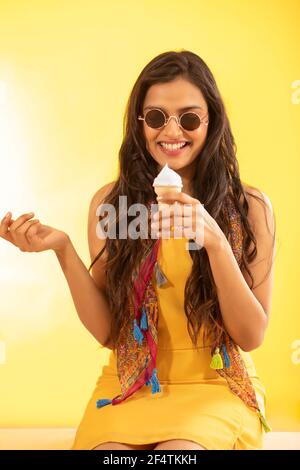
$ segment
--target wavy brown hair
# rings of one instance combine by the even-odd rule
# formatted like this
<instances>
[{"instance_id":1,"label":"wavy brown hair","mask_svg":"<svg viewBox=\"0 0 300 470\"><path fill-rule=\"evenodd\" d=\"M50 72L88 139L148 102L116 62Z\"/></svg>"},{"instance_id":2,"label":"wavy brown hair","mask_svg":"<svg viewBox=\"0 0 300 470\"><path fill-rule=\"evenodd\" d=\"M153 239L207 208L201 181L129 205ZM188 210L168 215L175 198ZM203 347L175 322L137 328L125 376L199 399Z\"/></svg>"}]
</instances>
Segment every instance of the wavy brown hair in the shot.
<instances>
[{"instance_id":1,"label":"wavy brown hair","mask_svg":"<svg viewBox=\"0 0 300 470\"><path fill-rule=\"evenodd\" d=\"M148 204L157 200L152 184L160 169L158 164L147 150L141 122L136 117L142 113L144 99L148 90L153 84L170 82L179 77L186 79L200 89L208 105L209 123L205 144L197 157L197 164L192 183L192 196L203 203L207 211L216 221L228 239L230 223L224 206L229 193L241 218L243 237L242 259L240 269L245 268L251 278L252 290L254 281L247 264L254 260L257 254L256 240L247 218L249 205L246 198L246 194L257 199L265 205L264 197L248 193L240 179L234 138L221 96L212 73L204 61L193 52L183 50L165 52L152 59L143 69L135 82L127 103L123 124L123 139L119 153L119 175L111 191L102 202L112 204L116 210L116 239L106 238L105 246L91 263L89 270L106 249L107 255L106 276L107 292L112 318L110 337L106 344L116 347L121 329L129 319L128 301L132 296L132 273L138 269L141 258L149 243L153 244L157 240L147 239L118 239L118 232L119 223L124 215L118 208L119 196L127 195L127 206L136 203ZM199 331L203 326L204 342L211 334L214 339L219 339L224 331L224 327L215 284L206 250L189 250L193 262L192 269L185 286L184 310L188 320L188 331L194 345L197 346Z\"/></svg>"}]
</instances>

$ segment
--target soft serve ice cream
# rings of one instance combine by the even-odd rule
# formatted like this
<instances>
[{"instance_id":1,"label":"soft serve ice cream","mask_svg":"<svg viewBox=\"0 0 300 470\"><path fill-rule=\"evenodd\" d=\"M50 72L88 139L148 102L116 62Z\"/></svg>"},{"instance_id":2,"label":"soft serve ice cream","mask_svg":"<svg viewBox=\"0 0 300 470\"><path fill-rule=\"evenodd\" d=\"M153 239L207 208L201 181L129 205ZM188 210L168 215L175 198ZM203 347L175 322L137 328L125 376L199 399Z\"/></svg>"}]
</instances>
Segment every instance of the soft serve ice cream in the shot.
<instances>
[{"instance_id":1,"label":"soft serve ice cream","mask_svg":"<svg viewBox=\"0 0 300 470\"><path fill-rule=\"evenodd\" d=\"M162 196L167 193L173 191L177 192L181 192L183 184L180 175L173 170L168 167L168 164L165 165L158 175L154 180L153 185L155 192L157 196Z\"/></svg>"}]
</instances>

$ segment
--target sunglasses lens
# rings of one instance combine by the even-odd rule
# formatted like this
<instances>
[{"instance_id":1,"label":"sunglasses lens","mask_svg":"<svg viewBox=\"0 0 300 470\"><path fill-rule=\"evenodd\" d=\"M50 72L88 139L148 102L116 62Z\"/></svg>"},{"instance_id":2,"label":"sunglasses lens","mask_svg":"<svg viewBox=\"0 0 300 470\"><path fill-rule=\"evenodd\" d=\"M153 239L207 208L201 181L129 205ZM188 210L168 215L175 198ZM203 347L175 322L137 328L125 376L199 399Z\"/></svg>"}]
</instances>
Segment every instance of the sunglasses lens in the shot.
<instances>
[{"instance_id":1,"label":"sunglasses lens","mask_svg":"<svg viewBox=\"0 0 300 470\"><path fill-rule=\"evenodd\" d=\"M181 125L187 130L191 131L197 129L200 125L200 119L198 115L194 113L190 112L186 113L184 113L181 118Z\"/></svg>"},{"instance_id":2,"label":"sunglasses lens","mask_svg":"<svg viewBox=\"0 0 300 470\"><path fill-rule=\"evenodd\" d=\"M159 128L163 126L165 122L165 118L163 113L161 111L157 110L151 110L149 111L148 111L145 117L145 120L148 126L154 128Z\"/></svg>"}]
</instances>

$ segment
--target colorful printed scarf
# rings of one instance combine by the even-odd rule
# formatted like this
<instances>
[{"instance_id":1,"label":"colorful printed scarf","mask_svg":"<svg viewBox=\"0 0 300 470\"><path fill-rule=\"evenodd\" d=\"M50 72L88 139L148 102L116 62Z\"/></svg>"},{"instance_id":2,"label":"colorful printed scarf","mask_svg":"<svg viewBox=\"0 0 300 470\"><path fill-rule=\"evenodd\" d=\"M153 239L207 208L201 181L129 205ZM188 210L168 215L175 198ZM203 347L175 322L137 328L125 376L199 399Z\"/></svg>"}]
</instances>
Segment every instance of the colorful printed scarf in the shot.
<instances>
[{"instance_id":1,"label":"colorful printed scarf","mask_svg":"<svg viewBox=\"0 0 300 470\"><path fill-rule=\"evenodd\" d=\"M162 287L167 281L157 261L158 249L162 239L158 239L153 245L149 247L143 257L140 267L139 273L133 276L134 290L134 306L130 301L128 321L121 330L117 348L117 371L121 389L121 394L112 399L99 399L96 403L97 409L110 404L116 405L122 402L132 395L143 386L152 386L152 394L159 393L161 389L157 375L156 360L158 337L157 333L158 321L158 306L157 295L151 279L154 270L157 285ZM244 401L243 402L257 413L266 432L272 431L259 407L253 385L250 379L243 359L236 345L226 331L219 342L215 341L211 348L211 359L210 367L218 372L221 377L225 378L231 391ZM229 241L238 264L240 265L242 256L242 229L240 215L236 210L230 197L228 195L226 207L230 222L229 233Z\"/></svg>"}]
</instances>

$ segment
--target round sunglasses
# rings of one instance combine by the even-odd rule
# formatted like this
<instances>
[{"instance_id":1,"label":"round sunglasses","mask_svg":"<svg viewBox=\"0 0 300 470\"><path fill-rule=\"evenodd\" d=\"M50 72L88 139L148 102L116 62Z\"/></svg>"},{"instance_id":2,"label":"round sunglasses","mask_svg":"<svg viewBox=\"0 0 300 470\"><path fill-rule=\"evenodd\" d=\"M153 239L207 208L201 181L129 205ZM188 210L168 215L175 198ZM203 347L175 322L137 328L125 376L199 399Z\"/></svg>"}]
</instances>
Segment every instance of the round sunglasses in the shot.
<instances>
[{"instance_id":1,"label":"round sunglasses","mask_svg":"<svg viewBox=\"0 0 300 470\"><path fill-rule=\"evenodd\" d=\"M148 126L154 129L159 129L167 125L170 119L173 117L175 118L179 126L188 131L196 130L202 123L208 126L208 120L204 121L197 113L193 112L185 112L178 117L176 116L169 116L168 118L162 110L158 108L154 108L147 111L144 115L144 117L138 116L138 120L144 120Z\"/></svg>"}]
</instances>

